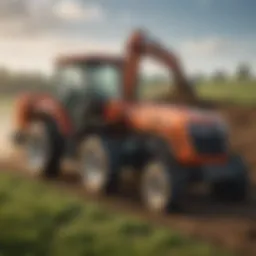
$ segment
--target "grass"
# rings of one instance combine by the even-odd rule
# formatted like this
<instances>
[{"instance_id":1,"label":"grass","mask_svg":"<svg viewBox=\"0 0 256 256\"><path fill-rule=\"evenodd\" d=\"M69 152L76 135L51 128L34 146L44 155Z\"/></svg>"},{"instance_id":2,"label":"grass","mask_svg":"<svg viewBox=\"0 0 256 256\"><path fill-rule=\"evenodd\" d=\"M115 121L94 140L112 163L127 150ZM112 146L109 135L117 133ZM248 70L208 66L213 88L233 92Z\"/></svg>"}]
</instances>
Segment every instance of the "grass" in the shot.
<instances>
[{"instance_id":1,"label":"grass","mask_svg":"<svg viewBox=\"0 0 256 256\"><path fill-rule=\"evenodd\" d=\"M0 255L13 256L30 256L34 255L43 256L83 256L112 255L142 256L159 255L200 256L231 255L227 253L207 244L184 237L177 233L167 229L154 227L148 223L140 221L132 217L126 217L117 213L112 212L102 208L95 203L86 203L82 200L64 194L58 190L48 187L44 184L33 181L33 182L8 174L1 173L0 176Z\"/></svg>"},{"instance_id":2,"label":"grass","mask_svg":"<svg viewBox=\"0 0 256 256\"><path fill-rule=\"evenodd\" d=\"M246 105L250 105L255 104L256 100L256 80L250 81L243 81L239 82L230 80L225 82L205 82L195 85L195 89L200 98L205 99L220 101L227 101L232 102L238 104ZM144 87L141 92L143 96L141 97L148 99L164 96L172 92L170 90L170 85L166 84L162 84L160 85L149 85L148 87Z\"/></svg>"},{"instance_id":3,"label":"grass","mask_svg":"<svg viewBox=\"0 0 256 256\"><path fill-rule=\"evenodd\" d=\"M200 84L196 87L198 92L199 96L206 99L221 100L221 101L226 100L241 104L249 105L254 104L256 103L256 81L240 82L232 81L228 81L230 82L217 83L213 83L211 82Z\"/></svg>"}]
</instances>

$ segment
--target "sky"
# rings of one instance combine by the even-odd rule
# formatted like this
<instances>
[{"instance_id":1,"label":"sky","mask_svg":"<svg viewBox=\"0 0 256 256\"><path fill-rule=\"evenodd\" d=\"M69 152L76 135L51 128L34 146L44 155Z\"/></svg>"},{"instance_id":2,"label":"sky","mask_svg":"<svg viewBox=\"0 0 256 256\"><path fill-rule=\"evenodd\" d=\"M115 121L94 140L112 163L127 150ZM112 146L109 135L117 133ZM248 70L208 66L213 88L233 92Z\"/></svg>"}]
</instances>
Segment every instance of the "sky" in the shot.
<instances>
[{"instance_id":1,"label":"sky","mask_svg":"<svg viewBox=\"0 0 256 256\"><path fill-rule=\"evenodd\" d=\"M101 52L105 52L121 54L125 53L125 42L134 28L143 28L180 56L186 70L189 74L208 73L221 69L231 73L240 62L249 62L256 74L256 0L250 0L122 0L0 0L0 64L16 70L36 70L44 72L51 72L54 58L59 54Z\"/></svg>"}]
</instances>

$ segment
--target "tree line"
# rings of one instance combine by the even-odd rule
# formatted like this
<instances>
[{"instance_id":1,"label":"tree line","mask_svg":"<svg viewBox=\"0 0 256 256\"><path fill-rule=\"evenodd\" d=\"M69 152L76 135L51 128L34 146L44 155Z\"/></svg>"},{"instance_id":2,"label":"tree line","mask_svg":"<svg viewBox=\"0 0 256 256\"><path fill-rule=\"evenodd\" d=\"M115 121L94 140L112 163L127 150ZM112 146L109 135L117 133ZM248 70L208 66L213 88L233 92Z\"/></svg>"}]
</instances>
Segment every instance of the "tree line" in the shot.
<instances>
[{"instance_id":1,"label":"tree line","mask_svg":"<svg viewBox=\"0 0 256 256\"><path fill-rule=\"evenodd\" d=\"M17 72L11 71L5 68L0 68L0 94L14 94L22 92L27 91L39 92L52 90L53 79L41 73L31 72ZM234 75L230 76L226 71L222 70L216 70L210 77L203 74L197 74L192 78L195 84L197 84L206 81L210 81L218 83L224 82L231 79L231 78L237 81L241 81L256 80L253 74L251 66L247 63L242 63L238 65ZM161 83L161 81L166 83L166 79L157 76L150 80L152 81L147 81L147 84L157 84Z\"/></svg>"},{"instance_id":2,"label":"tree line","mask_svg":"<svg viewBox=\"0 0 256 256\"><path fill-rule=\"evenodd\" d=\"M51 78L48 77L43 74L35 72L23 72L11 71L5 68L0 68L0 93L3 94L14 94L19 93L25 91L48 91L51 87Z\"/></svg>"},{"instance_id":3,"label":"tree line","mask_svg":"<svg viewBox=\"0 0 256 256\"><path fill-rule=\"evenodd\" d=\"M235 71L232 75L228 74L229 73L224 70L220 69L214 71L211 76L207 76L204 74L198 74L194 76L193 80L196 82L202 82L209 81L218 83L232 80L237 81L250 81L255 80L256 82L256 78L254 75L250 64L246 63L240 63L237 67Z\"/></svg>"}]
</instances>

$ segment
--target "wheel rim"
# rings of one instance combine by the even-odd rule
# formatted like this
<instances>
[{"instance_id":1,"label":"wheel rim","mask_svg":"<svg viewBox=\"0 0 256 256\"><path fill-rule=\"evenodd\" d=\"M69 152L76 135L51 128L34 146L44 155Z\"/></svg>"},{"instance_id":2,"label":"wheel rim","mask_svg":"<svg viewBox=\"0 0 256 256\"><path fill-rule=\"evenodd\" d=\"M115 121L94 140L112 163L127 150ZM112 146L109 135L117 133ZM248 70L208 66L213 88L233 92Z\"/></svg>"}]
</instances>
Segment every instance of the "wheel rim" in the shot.
<instances>
[{"instance_id":1,"label":"wheel rim","mask_svg":"<svg viewBox=\"0 0 256 256\"><path fill-rule=\"evenodd\" d=\"M163 210L166 206L171 196L171 191L170 187L169 178L167 175L166 167L164 165L160 164L153 164L148 166L145 175L142 187L142 192L143 198L148 208L155 211L159 211Z\"/></svg>"},{"instance_id":2,"label":"wheel rim","mask_svg":"<svg viewBox=\"0 0 256 256\"><path fill-rule=\"evenodd\" d=\"M86 187L89 192L95 193L99 193L103 188L106 182L107 176L107 171L105 163L105 159L103 155L96 151L96 152L92 150L87 150L83 157L82 162L82 175L85 187Z\"/></svg>"}]
</instances>

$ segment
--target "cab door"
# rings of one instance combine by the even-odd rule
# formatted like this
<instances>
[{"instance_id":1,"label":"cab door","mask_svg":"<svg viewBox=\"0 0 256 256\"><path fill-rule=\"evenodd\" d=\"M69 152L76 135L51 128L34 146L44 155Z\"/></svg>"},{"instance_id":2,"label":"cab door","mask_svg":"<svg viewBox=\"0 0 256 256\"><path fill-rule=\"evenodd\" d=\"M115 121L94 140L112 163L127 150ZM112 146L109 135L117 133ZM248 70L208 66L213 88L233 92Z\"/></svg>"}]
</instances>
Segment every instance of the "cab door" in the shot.
<instances>
[{"instance_id":1,"label":"cab door","mask_svg":"<svg viewBox=\"0 0 256 256\"><path fill-rule=\"evenodd\" d=\"M62 105L66 110L69 116L72 121L74 129L77 130L80 125L82 116L82 112L83 108L82 107L88 100L88 86L86 78L86 73L82 67L73 65L74 66L70 66L62 67L58 72L57 86L58 88L57 90L58 98Z\"/></svg>"}]
</instances>

